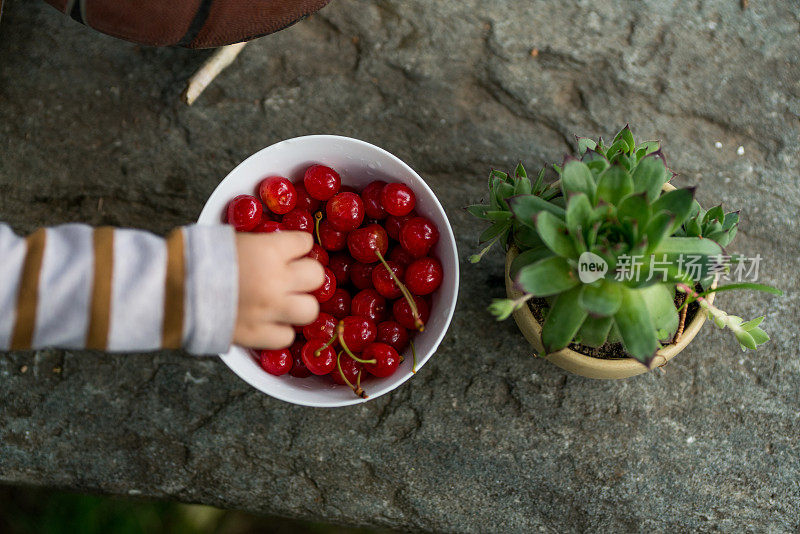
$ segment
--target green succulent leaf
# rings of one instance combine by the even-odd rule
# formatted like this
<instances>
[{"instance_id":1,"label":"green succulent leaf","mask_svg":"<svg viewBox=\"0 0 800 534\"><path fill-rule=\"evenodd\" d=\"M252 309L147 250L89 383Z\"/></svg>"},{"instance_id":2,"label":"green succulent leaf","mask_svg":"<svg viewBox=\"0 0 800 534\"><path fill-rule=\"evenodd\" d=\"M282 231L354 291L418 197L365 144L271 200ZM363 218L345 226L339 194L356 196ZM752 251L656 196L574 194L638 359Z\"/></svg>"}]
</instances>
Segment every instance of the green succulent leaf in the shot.
<instances>
[{"instance_id":1,"label":"green succulent leaf","mask_svg":"<svg viewBox=\"0 0 800 534\"><path fill-rule=\"evenodd\" d=\"M635 145L634 137L630 128L628 124L615 136L614 141L624 140L628 148L626 152L633 152Z\"/></svg>"},{"instance_id":2,"label":"green succulent leaf","mask_svg":"<svg viewBox=\"0 0 800 534\"><path fill-rule=\"evenodd\" d=\"M716 242L722 247L726 246L730 243L729 232L722 230L710 232L703 232L703 237Z\"/></svg>"},{"instance_id":3,"label":"green succulent leaf","mask_svg":"<svg viewBox=\"0 0 800 534\"><path fill-rule=\"evenodd\" d=\"M725 214L723 222L723 230L730 230L738 224L740 215L738 211L737 212L733 212Z\"/></svg>"},{"instance_id":4,"label":"green succulent leaf","mask_svg":"<svg viewBox=\"0 0 800 534\"><path fill-rule=\"evenodd\" d=\"M514 195L526 195L532 193L532 186L529 178L525 177L518 180L514 187Z\"/></svg>"},{"instance_id":5,"label":"green succulent leaf","mask_svg":"<svg viewBox=\"0 0 800 534\"><path fill-rule=\"evenodd\" d=\"M515 170L515 174L516 182L514 186L514 195L524 195L531 194L532 190L532 185L530 179L529 179L522 163L519 163Z\"/></svg>"},{"instance_id":6,"label":"green succulent leaf","mask_svg":"<svg viewBox=\"0 0 800 534\"><path fill-rule=\"evenodd\" d=\"M741 324L741 327L746 330L749 331L758 326L762 323L766 316L761 316Z\"/></svg>"},{"instance_id":7,"label":"green succulent leaf","mask_svg":"<svg viewBox=\"0 0 800 534\"><path fill-rule=\"evenodd\" d=\"M613 321L613 317L594 317L590 316L585 319L578 332L577 336L583 344L594 347L599 347L606 343Z\"/></svg>"},{"instance_id":8,"label":"green succulent leaf","mask_svg":"<svg viewBox=\"0 0 800 534\"><path fill-rule=\"evenodd\" d=\"M613 142L612 144L606 152L607 156L612 163L617 160L620 155L623 155L629 152L631 148L626 140L620 138Z\"/></svg>"},{"instance_id":9,"label":"green succulent leaf","mask_svg":"<svg viewBox=\"0 0 800 534\"><path fill-rule=\"evenodd\" d=\"M566 225L572 235L576 235L589 228L593 223L593 210L589 198L583 193L579 193L572 196L568 201L566 213Z\"/></svg>"},{"instance_id":10,"label":"green succulent leaf","mask_svg":"<svg viewBox=\"0 0 800 534\"><path fill-rule=\"evenodd\" d=\"M489 176L489 187L492 188L494 184L496 184L498 180L505 183L508 179L508 174L504 172L498 170L492 169Z\"/></svg>"},{"instance_id":11,"label":"green succulent leaf","mask_svg":"<svg viewBox=\"0 0 800 534\"><path fill-rule=\"evenodd\" d=\"M512 279L516 279L521 269L526 266L532 264L549 257L553 257L553 253L546 246L541 246L536 248L524 251L517 255L512 262L510 268L510 275Z\"/></svg>"},{"instance_id":12,"label":"green succulent leaf","mask_svg":"<svg viewBox=\"0 0 800 534\"><path fill-rule=\"evenodd\" d=\"M627 351L633 357L648 366L659 347L659 344L646 302L640 290L629 288L622 286L622 301L619 309L614 316L614 321Z\"/></svg>"},{"instance_id":13,"label":"green succulent leaf","mask_svg":"<svg viewBox=\"0 0 800 534\"><path fill-rule=\"evenodd\" d=\"M465 207L465 210L472 215L476 217L486 219L486 213L491 210L491 206L485 205L475 204L477 205L470 205Z\"/></svg>"},{"instance_id":14,"label":"green succulent leaf","mask_svg":"<svg viewBox=\"0 0 800 534\"><path fill-rule=\"evenodd\" d=\"M597 186L597 198L614 205L618 204L621 199L633 192L633 182L630 174L625 168L619 165L613 165L599 175Z\"/></svg>"},{"instance_id":15,"label":"green succulent leaf","mask_svg":"<svg viewBox=\"0 0 800 534\"><path fill-rule=\"evenodd\" d=\"M771 339L765 331L758 327L754 327L747 332L751 335L756 345L764 344Z\"/></svg>"},{"instance_id":16,"label":"green succulent leaf","mask_svg":"<svg viewBox=\"0 0 800 534\"><path fill-rule=\"evenodd\" d=\"M721 205L713 207L707 211L703 219L703 225L715 220L722 222L724 219L725 215Z\"/></svg>"},{"instance_id":17,"label":"green succulent leaf","mask_svg":"<svg viewBox=\"0 0 800 534\"><path fill-rule=\"evenodd\" d=\"M584 137L576 137L578 147L578 151L580 155L584 154L588 150L594 150L597 146L597 142L590 138Z\"/></svg>"},{"instance_id":18,"label":"green succulent leaf","mask_svg":"<svg viewBox=\"0 0 800 534\"><path fill-rule=\"evenodd\" d=\"M502 299L494 299L488 308L488 311L499 321L506 320L514 312L521 307L526 305L526 302L522 300Z\"/></svg>"},{"instance_id":19,"label":"green succulent leaf","mask_svg":"<svg viewBox=\"0 0 800 534\"><path fill-rule=\"evenodd\" d=\"M506 200L514 195L515 190L514 186L508 183L503 182L497 184L493 191L495 200L499 210L508 210L508 205Z\"/></svg>"},{"instance_id":20,"label":"green succulent leaf","mask_svg":"<svg viewBox=\"0 0 800 534\"><path fill-rule=\"evenodd\" d=\"M525 195L515 196L508 199L509 208L518 222L531 227L535 227L534 218L541 212L548 212L563 219L565 216L565 210L535 195Z\"/></svg>"},{"instance_id":21,"label":"green succulent leaf","mask_svg":"<svg viewBox=\"0 0 800 534\"><path fill-rule=\"evenodd\" d=\"M654 252L656 255L665 254L669 255L674 254L696 255L703 256L716 256L721 254L722 250L720 246L712 240L698 237L667 237L662 240Z\"/></svg>"},{"instance_id":22,"label":"green succulent leaf","mask_svg":"<svg viewBox=\"0 0 800 534\"><path fill-rule=\"evenodd\" d=\"M542 168L539 173L536 180L533 184L532 189L532 191L538 192L538 191L542 190L543 186L543 182L545 173L545 169L543 168Z\"/></svg>"},{"instance_id":23,"label":"green succulent leaf","mask_svg":"<svg viewBox=\"0 0 800 534\"><path fill-rule=\"evenodd\" d=\"M694 218L688 219L685 223L686 235L690 237L700 237L702 234L702 228L699 222Z\"/></svg>"},{"instance_id":24,"label":"green succulent leaf","mask_svg":"<svg viewBox=\"0 0 800 534\"><path fill-rule=\"evenodd\" d=\"M637 145L636 149L637 155L640 150L644 150L644 154L647 155L656 152L660 149L660 142L656 141L645 141Z\"/></svg>"},{"instance_id":25,"label":"green succulent leaf","mask_svg":"<svg viewBox=\"0 0 800 534\"><path fill-rule=\"evenodd\" d=\"M645 193L639 193L624 198L620 204L617 212L620 220L628 219L637 222L638 226L642 228L646 227L650 217L650 207L646 197Z\"/></svg>"},{"instance_id":26,"label":"green succulent leaf","mask_svg":"<svg viewBox=\"0 0 800 534\"><path fill-rule=\"evenodd\" d=\"M660 211L666 211L673 214L675 217L670 233L674 233L681 226L688 216L692 208L692 203L694 199L694 188L685 188L683 189L678 189L664 193L652 204L653 213L657 213Z\"/></svg>"},{"instance_id":27,"label":"green succulent leaf","mask_svg":"<svg viewBox=\"0 0 800 534\"><path fill-rule=\"evenodd\" d=\"M650 254L656 249L663 239L669 235L675 216L667 212L660 212L653 217L646 225L644 232L647 238L648 246L646 254Z\"/></svg>"},{"instance_id":28,"label":"green succulent leaf","mask_svg":"<svg viewBox=\"0 0 800 534\"><path fill-rule=\"evenodd\" d=\"M603 171L610 166L610 163L604 155L600 153L590 149L583 154L581 161L587 165L594 175L598 175Z\"/></svg>"},{"instance_id":29,"label":"green succulent leaf","mask_svg":"<svg viewBox=\"0 0 800 534\"><path fill-rule=\"evenodd\" d=\"M558 295L545 320L542 330L542 341L548 354L564 348L573 340L587 316L587 312L578 305L578 300L581 288L575 287Z\"/></svg>"},{"instance_id":30,"label":"green succulent leaf","mask_svg":"<svg viewBox=\"0 0 800 534\"><path fill-rule=\"evenodd\" d=\"M569 198L571 193L584 193L589 199L594 200L596 188L594 179L588 166L584 163L573 159L567 162L563 169L561 177L561 185L564 197Z\"/></svg>"},{"instance_id":31,"label":"green succulent leaf","mask_svg":"<svg viewBox=\"0 0 800 534\"><path fill-rule=\"evenodd\" d=\"M505 211L486 211L485 214L485 218L492 221L497 222L502 222L510 220L512 216L511 212Z\"/></svg>"},{"instance_id":32,"label":"green succulent leaf","mask_svg":"<svg viewBox=\"0 0 800 534\"><path fill-rule=\"evenodd\" d=\"M703 211L701 206L697 200L693 200L691 209L690 210L688 218L696 218L701 215L702 210Z\"/></svg>"},{"instance_id":33,"label":"green succulent leaf","mask_svg":"<svg viewBox=\"0 0 800 534\"><path fill-rule=\"evenodd\" d=\"M748 349L755 350L757 347L754 337L748 332L740 329L734 329L733 332L738 342L739 342L743 349Z\"/></svg>"},{"instance_id":34,"label":"green succulent leaf","mask_svg":"<svg viewBox=\"0 0 800 534\"><path fill-rule=\"evenodd\" d=\"M500 221L494 223L489 227L481 234L479 238L479 242L482 243L490 240L496 237L511 228L511 221Z\"/></svg>"},{"instance_id":35,"label":"green succulent leaf","mask_svg":"<svg viewBox=\"0 0 800 534\"><path fill-rule=\"evenodd\" d=\"M632 175L635 192L646 192L647 200L652 203L659 197L664 183L667 181L668 175L663 159L655 157L646 157L638 163Z\"/></svg>"},{"instance_id":36,"label":"green succulent leaf","mask_svg":"<svg viewBox=\"0 0 800 534\"><path fill-rule=\"evenodd\" d=\"M583 309L593 316L613 316L619 309L622 299L622 294L621 285L613 280L601 279L593 284L583 284L579 299L579 303Z\"/></svg>"},{"instance_id":37,"label":"green succulent leaf","mask_svg":"<svg viewBox=\"0 0 800 534\"><path fill-rule=\"evenodd\" d=\"M551 213L546 211L541 211L536 217L535 226L538 233L545 245L558 255L563 257L570 258L577 256L577 252L574 241L570 236L568 230L564 221Z\"/></svg>"},{"instance_id":38,"label":"green succulent leaf","mask_svg":"<svg viewBox=\"0 0 800 534\"><path fill-rule=\"evenodd\" d=\"M535 228L531 226L520 225L514 232L514 242L518 248L524 250L532 248L536 248L544 246L544 245Z\"/></svg>"},{"instance_id":39,"label":"green succulent leaf","mask_svg":"<svg viewBox=\"0 0 800 534\"><path fill-rule=\"evenodd\" d=\"M559 294L578 285L579 281L568 262L563 258L556 256L552 256L522 267L519 271L516 278L516 284L526 292L538 297L544 297Z\"/></svg>"},{"instance_id":40,"label":"green succulent leaf","mask_svg":"<svg viewBox=\"0 0 800 534\"><path fill-rule=\"evenodd\" d=\"M670 339L677 330L679 322L679 316L674 301L674 290L672 284L667 284L659 283L642 288L638 290L644 298L650 317L652 324L659 329L665 331L666 335L658 336L662 339Z\"/></svg>"}]
</instances>

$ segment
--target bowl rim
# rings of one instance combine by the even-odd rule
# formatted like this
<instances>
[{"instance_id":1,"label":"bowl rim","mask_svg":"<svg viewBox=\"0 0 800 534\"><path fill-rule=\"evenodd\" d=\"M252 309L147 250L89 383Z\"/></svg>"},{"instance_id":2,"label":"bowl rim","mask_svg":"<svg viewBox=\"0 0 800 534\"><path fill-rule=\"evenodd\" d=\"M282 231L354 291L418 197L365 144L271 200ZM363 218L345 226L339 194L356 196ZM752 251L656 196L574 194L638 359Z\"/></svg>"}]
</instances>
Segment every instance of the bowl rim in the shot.
<instances>
[{"instance_id":1,"label":"bowl rim","mask_svg":"<svg viewBox=\"0 0 800 534\"><path fill-rule=\"evenodd\" d=\"M207 199L197 220L197 224L217 224L218 214L212 212L209 203L227 180L252 159L258 157L262 152L274 150L282 144L295 144L299 141L307 142L316 140L333 141L354 144L375 152L386 158L393 160L409 175L416 178L421 186L433 201L434 208L438 210L446 224L444 228L439 228L441 244L445 241L452 252L454 260L454 270L452 274L454 281L453 296L450 305L446 311L446 318L430 349L424 357L418 358L415 372L419 371L437 351L450 327L458 301L460 278L459 258L457 244L450 221L445 210L437 196L424 179L407 163L387 150L368 142L355 138L330 134L312 134L282 140L260 149L243 160L232 169L228 173L217 185ZM232 372L255 389L274 398L293 404L311 407L331 408L355 405L370 401L390 392L406 383L415 373L408 371L406 376L392 386L376 387L370 390L369 398L363 399L354 395L352 399L327 401L311 400L298 400L282 393L265 391L252 382L231 363L238 356L232 352L237 348L245 349L232 344L227 352L218 355Z\"/></svg>"}]
</instances>

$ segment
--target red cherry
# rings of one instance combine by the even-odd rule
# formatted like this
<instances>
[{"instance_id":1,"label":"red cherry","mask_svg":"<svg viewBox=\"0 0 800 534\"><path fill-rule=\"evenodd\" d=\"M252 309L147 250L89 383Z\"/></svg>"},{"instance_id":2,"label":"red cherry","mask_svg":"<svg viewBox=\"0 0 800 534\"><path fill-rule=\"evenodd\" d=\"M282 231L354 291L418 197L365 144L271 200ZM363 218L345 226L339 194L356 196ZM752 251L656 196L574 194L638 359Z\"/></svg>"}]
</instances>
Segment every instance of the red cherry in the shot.
<instances>
[{"instance_id":1,"label":"red cherry","mask_svg":"<svg viewBox=\"0 0 800 534\"><path fill-rule=\"evenodd\" d=\"M332 297L328 300L320 305L320 311L328 314L338 319L342 319L350 314L351 308L351 297L348 291L338 286Z\"/></svg>"},{"instance_id":2,"label":"red cherry","mask_svg":"<svg viewBox=\"0 0 800 534\"><path fill-rule=\"evenodd\" d=\"M320 206L320 201L311 197L307 191L302 180L301 180L293 184L297 194L297 200L296 209L303 209L312 213L316 212Z\"/></svg>"},{"instance_id":3,"label":"red cherry","mask_svg":"<svg viewBox=\"0 0 800 534\"><path fill-rule=\"evenodd\" d=\"M364 289L352 297L351 306L351 315L365 317L376 323L383 321L387 315L387 311L386 299L373 289Z\"/></svg>"},{"instance_id":4,"label":"red cherry","mask_svg":"<svg viewBox=\"0 0 800 534\"><path fill-rule=\"evenodd\" d=\"M366 345L375 341L377 334L377 328L374 322L365 317L357 316L348 316L341 321L342 337L349 350L353 352L361 352Z\"/></svg>"},{"instance_id":5,"label":"red cherry","mask_svg":"<svg viewBox=\"0 0 800 534\"><path fill-rule=\"evenodd\" d=\"M361 357L366 360L376 360L376 363L372 363L364 364L364 368L372 375L380 378L391 376L398 369L400 362L400 357L397 351L389 345L382 343L373 343L366 346Z\"/></svg>"},{"instance_id":6,"label":"red cherry","mask_svg":"<svg viewBox=\"0 0 800 534\"><path fill-rule=\"evenodd\" d=\"M354 262L350 268L350 279L353 285L360 290L367 289L372 287L372 274L373 270L376 266L373 264L366 264L358 262Z\"/></svg>"},{"instance_id":7,"label":"red cherry","mask_svg":"<svg viewBox=\"0 0 800 534\"><path fill-rule=\"evenodd\" d=\"M333 316L324 312L320 312L316 320L309 324L303 327L302 331L303 335L306 339L323 339L327 340L333 337L338 320Z\"/></svg>"},{"instance_id":8,"label":"red cherry","mask_svg":"<svg viewBox=\"0 0 800 534\"><path fill-rule=\"evenodd\" d=\"M372 272L372 284L379 294L388 299L395 299L401 296L402 292L384 265L377 265ZM403 279L405 268L392 261L387 261L387 263L399 280Z\"/></svg>"},{"instance_id":9,"label":"red cherry","mask_svg":"<svg viewBox=\"0 0 800 534\"><path fill-rule=\"evenodd\" d=\"M336 278L332 271L326 267L324 270L324 280L322 285L317 289L310 293L316 298L319 303L325 302L332 297L336 289Z\"/></svg>"},{"instance_id":10,"label":"red cherry","mask_svg":"<svg viewBox=\"0 0 800 534\"><path fill-rule=\"evenodd\" d=\"M335 229L328 220L323 220L319 225L319 237L322 247L329 251L339 251L344 249L347 245L347 240L348 234Z\"/></svg>"},{"instance_id":11,"label":"red cherry","mask_svg":"<svg viewBox=\"0 0 800 534\"><path fill-rule=\"evenodd\" d=\"M358 194L358 193L357 189L351 186L342 184L338 192L347 192L354 193Z\"/></svg>"},{"instance_id":12,"label":"red cherry","mask_svg":"<svg viewBox=\"0 0 800 534\"><path fill-rule=\"evenodd\" d=\"M328 253L318 244L314 243L312 248L306 256L316 260L320 262L324 266L328 266L330 261Z\"/></svg>"},{"instance_id":13,"label":"red cherry","mask_svg":"<svg viewBox=\"0 0 800 534\"><path fill-rule=\"evenodd\" d=\"M350 269L354 261L347 253L337 253L330 255L329 267L334 272L337 282L337 286L344 286L350 281Z\"/></svg>"},{"instance_id":14,"label":"red cherry","mask_svg":"<svg viewBox=\"0 0 800 534\"><path fill-rule=\"evenodd\" d=\"M321 165L313 165L305 171L303 182L306 190L311 197L318 200L325 201L331 198L340 190L341 182L339 174L331 168Z\"/></svg>"},{"instance_id":15,"label":"red cherry","mask_svg":"<svg viewBox=\"0 0 800 534\"><path fill-rule=\"evenodd\" d=\"M326 205L326 211L327 219L335 229L345 232L349 232L359 227L364 219L364 205L361 199L357 194L349 192L340 192L329 200Z\"/></svg>"},{"instance_id":16,"label":"red cherry","mask_svg":"<svg viewBox=\"0 0 800 534\"><path fill-rule=\"evenodd\" d=\"M260 197L269 210L278 214L285 214L294 209L297 202L297 193L292 183L286 178L279 176L272 176L264 179L260 184L258 189Z\"/></svg>"},{"instance_id":17,"label":"red cherry","mask_svg":"<svg viewBox=\"0 0 800 534\"><path fill-rule=\"evenodd\" d=\"M407 185L400 183L389 183L381 190L381 204L388 214L399 216L407 215L414 209L416 200L413 192Z\"/></svg>"},{"instance_id":18,"label":"red cherry","mask_svg":"<svg viewBox=\"0 0 800 534\"><path fill-rule=\"evenodd\" d=\"M404 269L413 262L416 258L409 253L401 246L395 246L389 253L388 259L403 267Z\"/></svg>"},{"instance_id":19,"label":"red cherry","mask_svg":"<svg viewBox=\"0 0 800 534\"><path fill-rule=\"evenodd\" d=\"M310 372L316 375L325 375L330 373L336 366L336 353L332 347L326 346L327 340L319 339L312 339L304 345L301 352L303 361ZM315 353L319 350L319 354Z\"/></svg>"},{"instance_id":20,"label":"red cherry","mask_svg":"<svg viewBox=\"0 0 800 534\"><path fill-rule=\"evenodd\" d=\"M236 231L242 232L246 232L251 230L257 226L261 220L263 209L260 201L255 197L251 195L240 195L233 198L227 206L226 215L226 219L229 224L233 226Z\"/></svg>"},{"instance_id":21,"label":"red cherry","mask_svg":"<svg viewBox=\"0 0 800 534\"><path fill-rule=\"evenodd\" d=\"M291 370L293 362L293 356L289 349L283 349L281 350L263 350L259 351L259 361L261 368L268 373L276 376L280 376L287 373Z\"/></svg>"},{"instance_id":22,"label":"red cherry","mask_svg":"<svg viewBox=\"0 0 800 534\"><path fill-rule=\"evenodd\" d=\"M427 255L433 245L437 243L439 239L439 232L435 225L428 218L418 216L411 219L404 224L400 232L400 242L404 249L417 258Z\"/></svg>"},{"instance_id":23,"label":"red cherry","mask_svg":"<svg viewBox=\"0 0 800 534\"><path fill-rule=\"evenodd\" d=\"M404 281L407 288L415 295L427 295L433 292L441 285L443 278L443 268L441 263L438 259L429 257L424 257L416 260L406 269Z\"/></svg>"},{"instance_id":24,"label":"red cherry","mask_svg":"<svg viewBox=\"0 0 800 534\"><path fill-rule=\"evenodd\" d=\"M255 228L252 229L251 232L256 233L268 233L277 232L281 230L281 225L278 221L268 220L262 219Z\"/></svg>"},{"instance_id":25,"label":"red cherry","mask_svg":"<svg viewBox=\"0 0 800 534\"><path fill-rule=\"evenodd\" d=\"M411 213L405 216L398 217L391 215L388 216L385 221L385 226L388 236L395 240L399 240L400 231L403 225L409 220L416 217L416 212L412 211Z\"/></svg>"},{"instance_id":26,"label":"red cherry","mask_svg":"<svg viewBox=\"0 0 800 534\"><path fill-rule=\"evenodd\" d=\"M291 369L289 372L290 375L298 378L305 378L311 375L311 373L306 366L302 358L302 348L306 342L305 340L298 336L289 349L293 358L293 364Z\"/></svg>"},{"instance_id":27,"label":"red cherry","mask_svg":"<svg viewBox=\"0 0 800 534\"><path fill-rule=\"evenodd\" d=\"M350 383L351 385L355 384L358 378L358 374L362 371L363 365L349 357L343 355L339 359L339 363L342 372ZM347 385L342 377L338 367L334 367L334 368L330 375L332 379L336 384L343 385Z\"/></svg>"},{"instance_id":28,"label":"red cherry","mask_svg":"<svg viewBox=\"0 0 800 534\"><path fill-rule=\"evenodd\" d=\"M371 224L353 231L347 236L347 246L353 258L362 263L372 263L378 261L377 250L384 256L388 250L388 237L384 228L377 224Z\"/></svg>"},{"instance_id":29,"label":"red cherry","mask_svg":"<svg viewBox=\"0 0 800 534\"><path fill-rule=\"evenodd\" d=\"M362 190L361 195L364 205L365 216L372 219L380 220L387 217L387 213L381 204L381 193L387 182L382 181L374 181L370 183Z\"/></svg>"},{"instance_id":30,"label":"red cherry","mask_svg":"<svg viewBox=\"0 0 800 534\"><path fill-rule=\"evenodd\" d=\"M310 212L304 209L296 208L282 216L281 229L286 230L304 231L306 232L313 233L314 229L314 219Z\"/></svg>"},{"instance_id":31,"label":"red cherry","mask_svg":"<svg viewBox=\"0 0 800 534\"><path fill-rule=\"evenodd\" d=\"M404 327L410 330L417 330L411 308L407 300L403 299L399 299L394 302L392 313L396 321ZM430 313L430 309L428 304L423 298L414 295L413 298L418 311L423 325L427 323Z\"/></svg>"},{"instance_id":32,"label":"red cherry","mask_svg":"<svg viewBox=\"0 0 800 534\"><path fill-rule=\"evenodd\" d=\"M390 345L399 352L403 351L407 347L409 340L409 335L407 330L401 325L398 322L389 320L382 322L377 325L378 333L376 339L376 341Z\"/></svg>"}]
</instances>

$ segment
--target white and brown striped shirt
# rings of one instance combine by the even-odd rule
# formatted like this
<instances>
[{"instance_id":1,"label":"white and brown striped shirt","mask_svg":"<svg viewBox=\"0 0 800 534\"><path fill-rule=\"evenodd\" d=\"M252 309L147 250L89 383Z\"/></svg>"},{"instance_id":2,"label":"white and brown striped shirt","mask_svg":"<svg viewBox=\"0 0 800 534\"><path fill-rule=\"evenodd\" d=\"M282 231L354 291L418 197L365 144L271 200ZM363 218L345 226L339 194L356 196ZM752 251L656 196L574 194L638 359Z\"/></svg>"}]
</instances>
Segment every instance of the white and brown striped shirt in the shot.
<instances>
[{"instance_id":1,"label":"white and brown striped shirt","mask_svg":"<svg viewBox=\"0 0 800 534\"><path fill-rule=\"evenodd\" d=\"M165 239L145 231L71 224L38 230L25 239L15 235L8 226L0 224L0 350L22 350L48 347L93 349L126 352L182 347L194 354L218 353L227 350L231 342L238 298L238 274L234 230L229 226L189 226L176 229Z\"/></svg>"}]
</instances>

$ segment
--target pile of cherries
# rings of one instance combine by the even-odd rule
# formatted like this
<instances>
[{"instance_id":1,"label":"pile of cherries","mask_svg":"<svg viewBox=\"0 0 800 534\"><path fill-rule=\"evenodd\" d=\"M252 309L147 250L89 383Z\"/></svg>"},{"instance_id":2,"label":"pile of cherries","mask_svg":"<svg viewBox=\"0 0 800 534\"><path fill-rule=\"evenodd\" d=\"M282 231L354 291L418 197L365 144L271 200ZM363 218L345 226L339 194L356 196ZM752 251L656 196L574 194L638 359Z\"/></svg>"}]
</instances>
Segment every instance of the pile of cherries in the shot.
<instances>
[{"instance_id":1,"label":"pile of cherries","mask_svg":"<svg viewBox=\"0 0 800 534\"><path fill-rule=\"evenodd\" d=\"M279 376L285 374L300 378L316 375L327 375L337 384L349 386L359 397L367 398L361 384L364 371L375 377L390 377L404 359L400 354L411 343L410 332L423 331L430 314L431 295L442 284L443 270L440 260L429 255L439 238L439 231L432 221L415 213L416 196L406 184L372 181L361 192L342 184L339 173L324 165L313 165L306 170L302 181L294 183L282 176L270 176L261 181L256 195L237 195L227 206L227 222L242 232L308 231L315 236L315 243L309 255L325 267L325 281L313 294L320 303L320 314L312 324L296 326L297 338L289 349L252 351L262 367L268 373Z\"/></svg>"}]
</instances>

